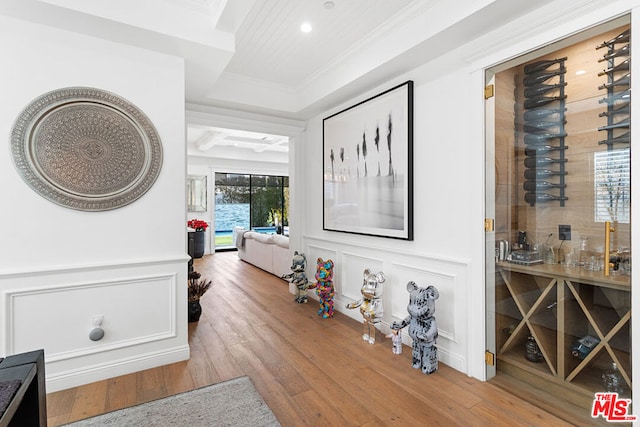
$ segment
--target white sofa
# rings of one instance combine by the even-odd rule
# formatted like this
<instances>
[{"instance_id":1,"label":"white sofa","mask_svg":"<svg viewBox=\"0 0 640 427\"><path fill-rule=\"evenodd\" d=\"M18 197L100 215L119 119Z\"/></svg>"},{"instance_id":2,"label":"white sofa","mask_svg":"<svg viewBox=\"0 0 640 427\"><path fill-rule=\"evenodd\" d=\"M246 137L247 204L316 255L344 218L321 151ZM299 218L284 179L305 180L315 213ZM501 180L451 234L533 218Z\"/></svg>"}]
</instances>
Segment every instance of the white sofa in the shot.
<instances>
[{"instance_id":1,"label":"white sofa","mask_svg":"<svg viewBox=\"0 0 640 427\"><path fill-rule=\"evenodd\" d=\"M242 235L237 237L236 245L238 249L238 254L239 258L279 277L290 272L290 268L292 260L289 250L289 237L275 234L265 234L252 231L244 231Z\"/></svg>"}]
</instances>

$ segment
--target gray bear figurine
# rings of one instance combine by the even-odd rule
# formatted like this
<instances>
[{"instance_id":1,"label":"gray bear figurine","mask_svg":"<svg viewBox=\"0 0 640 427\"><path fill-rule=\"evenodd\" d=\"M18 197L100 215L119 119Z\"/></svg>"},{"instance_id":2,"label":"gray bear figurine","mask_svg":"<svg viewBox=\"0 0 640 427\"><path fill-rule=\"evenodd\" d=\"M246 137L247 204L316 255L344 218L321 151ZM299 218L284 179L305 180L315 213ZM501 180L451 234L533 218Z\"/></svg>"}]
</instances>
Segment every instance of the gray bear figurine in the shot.
<instances>
[{"instance_id":1,"label":"gray bear figurine","mask_svg":"<svg viewBox=\"0 0 640 427\"><path fill-rule=\"evenodd\" d=\"M420 368L424 374L430 374L436 371L438 367L438 362L436 342L438 335L437 322L434 316L435 312L435 300L439 298L439 292L433 285L426 288L420 288L411 280L407 285L407 291L410 292L410 300L407 309L410 315L400 322L393 321L390 329L397 330L409 326L409 334L413 341L412 348L412 368Z\"/></svg>"}]
</instances>

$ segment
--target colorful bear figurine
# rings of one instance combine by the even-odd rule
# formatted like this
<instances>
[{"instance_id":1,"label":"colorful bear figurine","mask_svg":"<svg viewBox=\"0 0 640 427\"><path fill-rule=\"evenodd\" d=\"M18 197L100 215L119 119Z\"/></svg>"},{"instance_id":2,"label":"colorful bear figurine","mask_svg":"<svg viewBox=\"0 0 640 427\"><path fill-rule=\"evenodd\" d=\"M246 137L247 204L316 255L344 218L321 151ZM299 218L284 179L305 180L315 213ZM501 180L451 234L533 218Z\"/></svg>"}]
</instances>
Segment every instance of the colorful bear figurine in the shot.
<instances>
[{"instance_id":1,"label":"colorful bear figurine","mask_svg":"<svg viewBox=\"0 0 640 427\"><path fill-rule=\"evenodd\" d=\"M383 306L381 297L383 292L383 285L385 278L381 271L374 275L369 269L365 269L363 275L363 283L361 289L361 293L363 298L355 302L347 304L345 308L352 309L360 307L360 312L363 317L363 332L362 339L370 344L374 344L376 336L376 324L382 320L383 314Z\"/></svg>"},{"instance_id":2,"label":"colorful bear figurine","mask_svg":"<svg viewBox=\"0 0 640 427\"><path fill-rule=\"evenodd\" d=\"M317 271L315 277L317 282L316 285L316 292L319 298L320 306L318 311L318 315L327 318L333 317L334 311L333 304L334 306L333 298L335 293L332 280L333 278L333 271L334 263L330 259L325 261L318 257L317 262Z\"/></svg>"},{"instance_id":3,"label":"colorful bear figurine","mask_svg":"<svg viewBox=\"0 0 640 427\"><path fill-rule=\"evenodd\" d=\"M426 288L420 288L411 280L407 285L407 291L410 292L410 300L407 309L410 315L400 322L393 321L390 329L397 330L409 326L409 335L413 339L412 352L412 368L421 368L423 373L428 374L435 372L438 367L438 362L436 342L438 335L437 322L434 316L435 312L435 300L439 298L439 292L433 285Z\"/></svg>"},{"instance_id":4,"label":"colorful bear figurine","mask_svg":"<svg viewBox=\"0 0 640 427\"><path fill-rule=\"evenodd\" d=\"M308 301L307 290L315 288L315 284L309 282L306 276L305 271L307 265L306 256L302 253L295 251L293 256L291 268L292 272L281 276L282 279L286 279L296 286L297 290L295 301L298 303L307 303Z\"/></svg>"}]
</instances>

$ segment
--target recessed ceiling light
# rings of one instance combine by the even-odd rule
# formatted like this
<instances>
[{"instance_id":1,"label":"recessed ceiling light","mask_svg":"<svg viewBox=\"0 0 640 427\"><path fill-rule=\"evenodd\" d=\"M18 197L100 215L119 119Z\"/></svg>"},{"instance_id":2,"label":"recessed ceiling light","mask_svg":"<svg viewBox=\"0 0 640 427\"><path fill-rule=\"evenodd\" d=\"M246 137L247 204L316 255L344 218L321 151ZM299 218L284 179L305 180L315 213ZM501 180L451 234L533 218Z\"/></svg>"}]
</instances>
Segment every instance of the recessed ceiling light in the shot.
<instances>
[{"instance_id":1,"label":"recessed ceiling light","mask_svg":"<svg viewBox=\"0 0 640 427\"><path fill-rule=\"evenodd\" d=\"M310 23L309 22L305 22L301 24L300 30L304 33L308 33L312 31L312 27Z\"/></svg>"},{"instance_id":2,"label":"recessed ceiling light","mask_svg":"<svg viewBox=\"0 0 640 427\"><path fill-rule=\"evenodd\" d=\"M323 5L325 9L333 9L335 7L335 3L332 1L325 1Z\"/></svg>"},{"instance_id":3,"label":"recessed ceiling light","mask_svg":"<svg viewBox=\"0 0 640 427\"><path fill-rule=\"evenodd\" d=\"M577 75L583 75L587 73L586 70L578 70L574 73Z\"/></svg>"}]
</instances>

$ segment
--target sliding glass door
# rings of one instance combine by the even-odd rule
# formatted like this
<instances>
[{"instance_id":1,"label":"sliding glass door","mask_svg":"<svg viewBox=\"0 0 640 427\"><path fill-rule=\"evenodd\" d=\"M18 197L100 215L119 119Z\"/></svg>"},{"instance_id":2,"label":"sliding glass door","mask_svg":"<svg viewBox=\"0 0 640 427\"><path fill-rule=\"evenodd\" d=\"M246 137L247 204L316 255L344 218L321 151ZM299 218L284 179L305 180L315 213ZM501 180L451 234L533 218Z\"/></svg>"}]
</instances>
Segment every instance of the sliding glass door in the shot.
<instances>
[{"instance_id":1,"label":"sliding glass door","mask_svg":"<svg viewBox=\"0 0 640 427\"><path fill-rule=\"evenodd\" d=\"M219 173L215 173L215 250L234 248L234 229L241 228L247 230L252 229L263 233L278 234L288 234L288 224L289 178L284 176Z\"/></svg>"}]
</instances>

